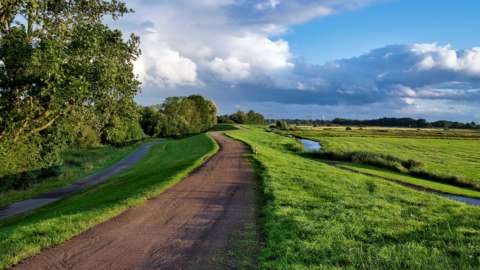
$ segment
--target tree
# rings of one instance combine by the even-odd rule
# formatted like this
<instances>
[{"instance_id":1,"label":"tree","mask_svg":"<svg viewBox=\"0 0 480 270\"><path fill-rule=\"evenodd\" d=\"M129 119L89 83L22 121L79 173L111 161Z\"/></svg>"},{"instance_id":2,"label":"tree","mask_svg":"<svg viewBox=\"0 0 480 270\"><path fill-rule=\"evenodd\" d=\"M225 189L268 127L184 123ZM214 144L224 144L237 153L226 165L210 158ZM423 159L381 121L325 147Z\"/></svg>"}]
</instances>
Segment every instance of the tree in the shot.
<instances>
[{"instance_id":1,"label":"tree","mask_svg":"<svg viewBox=\"0 0 480 270\"><path fill-rule=\"evenodd\" d=\"M23 148L25 144L29 144L26 148L40 148L38 155L28 164L21 165L22 170L52 163L48 156L58 156L58 152L74 134L66 135L77 130L64 128L72 121L77 124L88 123L95 130L101 133L106 142L138 138L142 137L137 120L138 112L133 98L138 91L139 84L133 73L133 61L139 56L138 37L132 35L129 40L124 41L121 31L111 29L103 24L103 16L110 15L115 19L130 11L122 1L88 0L67 1L63 0L3 0L0 9L0 162L13 154L7 152ZM85 119L83 115L87 110L97 116Z\"/></svg>"},{"instance_id":2,"label":"tree","mask_svg":"<svg viewBox=\"0 0 480 270\"><path fill-rule=\"evenodd\" d=\"M170 97L166 99L164 103L160 105L143 108L140 123L145 133L151 136L168 137L177 136L181 136L203 132L216 125L217 121L216 115L217 111L215 104L199 95L192 95L187 97Z\"/></svg>"}]
</instances>

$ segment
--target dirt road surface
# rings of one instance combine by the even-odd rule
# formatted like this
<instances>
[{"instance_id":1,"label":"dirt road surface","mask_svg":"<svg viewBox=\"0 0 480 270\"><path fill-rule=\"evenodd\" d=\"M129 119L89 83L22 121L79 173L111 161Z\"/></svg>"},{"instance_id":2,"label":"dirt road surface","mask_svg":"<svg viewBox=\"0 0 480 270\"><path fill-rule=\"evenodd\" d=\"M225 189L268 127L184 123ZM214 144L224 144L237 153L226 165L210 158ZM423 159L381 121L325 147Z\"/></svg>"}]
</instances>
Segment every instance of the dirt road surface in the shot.
<instances>
[{"instance_id":1,"label":"dirt road surface","mask_svg":"<svg viewBox=\"0 0 480 270\"><path fill-rule=\"evenodd\" d=\"M213 261L217 252L228 251L230 245L229 236L242 228L244 224L255 222L255 204L251 192L255 179L254 174L248 161L243 155L249 150L242 144L226 138L220 133L211 134L220 144L221 150L201 167L173 187L138 207L129 210L111 220L99 225L88 231L56 247L46 250L16 266L12 269L184 269L236 269L230 262L224 262L220 265Z\"/></svg>"}]
</instances>

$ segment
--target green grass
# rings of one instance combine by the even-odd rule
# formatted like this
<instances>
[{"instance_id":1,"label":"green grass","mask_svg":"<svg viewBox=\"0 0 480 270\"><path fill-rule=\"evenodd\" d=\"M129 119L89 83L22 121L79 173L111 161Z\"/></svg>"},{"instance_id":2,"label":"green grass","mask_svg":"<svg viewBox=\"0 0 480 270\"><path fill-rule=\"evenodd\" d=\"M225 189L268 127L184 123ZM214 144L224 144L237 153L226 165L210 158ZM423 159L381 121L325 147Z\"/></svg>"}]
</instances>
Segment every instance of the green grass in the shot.
<instances>
[{"instance_id":1,"label":"green grass","mask_svg":"<svg viewBox=\"0 0 480 270\"><path fill-rule=\"evenodd\" d=\"M217 124L217 125L210 129L210 131L222 131L237 130L238 128L233 124Z\"/></svg>"},{"instance_id":2,"label":"green grass","mask_svg":"<svg viewBox=\"0 0 480 270\"><path fill-rule=\"evenodd\" d=\"M455 195L465 196L475 198L480 198L480 192L478 191L435 182L419 178L406 175L401 173L384 170L363 164L341 163L339 165L346 168L355 170L361 172L378 176L406 183L415 185L421 187Z\"/></svg>"},{"instance_id":3,"label":"green grass","mask_svg":"<svg viewBox=\"0 0 480 270\"><path fill-rule=\"evenodd\" d=\"M480 140L464 139L459 139L456 137L449 137L442 139L431 139L421 136L406 138L379 136L381 135L367 137L353 136L345 136L331 137L327 136L321 131L297 131L293 134L300 136L309 138L320 142L326 151L340 152L363 151L379 154L386 154L394 156L404 160L411 159L422 162L424 166L423 170L430 173L442 176L457 176L465 179L465 180L478 185L480 184ZM344 134L348 134L348 131L340 131Z\"/></svg>"},{"instance_id":4,"label":"green grass","mask_svg":"<svg viewBox=\"0 0 480 270\"><path fill-rule=\"evenodd\" d=\"M227 132L229 135L245 142L258 151L254 158L264 166L261 171L265 202L262 212L263 218L262 229L266 244L260 255L260 262L262 269L462 269L476 269L480 263L480 209L431 194L419 192L394 183L346 171L302 156L290 151L286 145L293 143L293 139L256 129Z\"/></svg>"},{"instance_id":5,"label":"green grass","mask_svg":"<svg viewBox=\"0 0 480 270\"><path fill-rule=\"evenodd\" d=\"M82 178L95 173L114 164L135 150L140 144L136 144L119 148L108 146L80 149L71 149L64 152L63 155L64 164L61 168L61 173L59 176L46 179L24 190L12 190L0 192L0 208L14 202L31 198L56 188L67 186L76 181Z\"/></svg>"},{"instance_id":6,"label":"green grass","mask_svg":"<svg viewBox=\"0 0 480 270\"><path fill-rule=\"evenodd\" d=\"M153 147L151 151L142 161L126 172L114 177L104 184L82 193L40 209L36 212L25 217L19 217L0 223L0 269L13 265L21 260L37 253L42 249L56 245L79 234L84 231L121 213L127 209L141 204L147 199L156 195L180 180L195 168L202 164L206 157L214 154L218 149L217 145L206 133L178 140L167 140Z\"/></svg>"},{"instance_id":7,"label":"green grass","mask_svg":"<svg viewBox=\"0 0 480 270\"><path fill-rule=\"evenodd\" d=\"M351 130L345 130L348 128L343 126L317 127L301 126L297 128L306 136L316 136L320 134L324 137L381 137L404 138L425 138L450 139L454 138L461 139L480 139L480 130L462 129L451 129L447 130L435 128L427 128L423 129L407 128L383 127L351 127Z\"/></svg>"}]
</instances>

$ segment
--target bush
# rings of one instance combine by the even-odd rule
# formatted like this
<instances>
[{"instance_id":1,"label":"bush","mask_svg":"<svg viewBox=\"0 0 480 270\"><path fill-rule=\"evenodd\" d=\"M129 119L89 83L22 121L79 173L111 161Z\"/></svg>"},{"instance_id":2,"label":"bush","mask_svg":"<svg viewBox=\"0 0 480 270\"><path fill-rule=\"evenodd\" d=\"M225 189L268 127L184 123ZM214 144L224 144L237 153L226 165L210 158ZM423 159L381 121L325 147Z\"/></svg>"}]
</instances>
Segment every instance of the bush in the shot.
<instances>
[{"instance_id":1,"label":"bush","mask_svg":"<svg viewBox=\"0 0 480 270\"><path fill-rule=\"evenodd\" d=\"M350 127L346 127L346 131L351 131L353 129Z\"/></svg>"},{"instance_id":2,"label":"bush","mask_svg":"<svg viewBox=\"0 0 480 270\"><path fill-rule=\"evenodd\" d=\"M78 134L75 143L75 145L82 148L91 147L99 145L101 142L100 137L97 132L97 131L92 128L88 126L83 126Z\"/></svg>"}]
</instances>

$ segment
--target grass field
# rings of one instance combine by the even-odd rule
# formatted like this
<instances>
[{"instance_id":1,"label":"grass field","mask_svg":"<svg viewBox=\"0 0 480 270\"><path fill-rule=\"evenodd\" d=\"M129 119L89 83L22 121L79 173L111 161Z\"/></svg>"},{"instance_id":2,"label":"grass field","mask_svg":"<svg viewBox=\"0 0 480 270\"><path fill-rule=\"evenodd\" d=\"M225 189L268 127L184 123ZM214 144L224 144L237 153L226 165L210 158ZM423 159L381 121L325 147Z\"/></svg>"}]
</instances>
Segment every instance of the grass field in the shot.
<instances>
[{"instance_id":1,"label":"grass field","mask_svg":"<svg viewBox=\"0 0 480 270\"><path fill-rule=\"evenodd\" d=\"M265 240L265 246L260 255L260 261L263 269L335 269L339 268L356 269L476 269L480 263L480 209L433 195L412 190L394 183L346 171L300 155L289 150L297 142L293 139L258 129L242 130L227 132L231 136L247 143L258 152L253 158L263 166L260 171L263 181L265 202L262 229Z\"/></svg>"},{"instance_id":2,"label":"grass field","mask_svg":"<svg viewBox=\"0 0 480 270\"><path fill-rule=\"evenodd\" d=\"M359 151L391 155L403 159L411 159L422 162L425 171L440 175L449 176L458 176L466 179L476 184L480 184L480 139L459 139L459 135L453 136L448 136L442 139L434 138L430 138L422 132L415 137L411 136L403 137L390 137L384 134L372 136L363 136L352 134L352 132L344 129L336 131L337 136L331 137L329 133L326 134L323 130L318 129L316 130L309 130L293 131L295 135L319 141L322 145L323 149L336 152ZM414 129L411 129L407 132L414 133L418 132ZM465 131L469 134L475 133L472 131ZM461 131L451 131L459 133Z\"/></svg>"},{"instance_id":3,"label":"grass field","mask_svg":"<svg viewBox=\"0 0 480 270\"><path fill-rule=\"evenodd\" d=\"M126 172L114 177L104 184L77 195L40 209L36 212L26 217L19 217L0 223L0 270L16 263L24 258L34 255L42 249L58 244L77 235L86 230L119 214L129 208L140 204L148 198L158 194L181 179L202 163L204 159L217 151L218 146L206 133L179 140L167 140L153 147L151 151L142 161Z\"/></svg>"},{"instance_id":4,"label":"grass field","mask_svg":"<svg viewBox=\"0 0 480 270\"><path fill-rule=\"evenodd\" d=\"M422 129L408 128L384 127L351 127L347 130L350 127L339 126L322 127L300 126L298 128L307 136L316 136L320 134L324 137L378 137L409 138L407 137L416 138L431 138L444 139L442 138L450 139L454 138L463 139L480 139L480 130L462 129L449 129L449 130L429 128Z\"/></svg>"},{"instance_id":5,"label":"grass field","mask_svg":"<svg viewBox=\"0 0 480 270\"><path fill-rule=\"evenodd\" d=\"M446 184L430 181L416 177L409 176L401 173L386 170L362 164L344 163L337 163L342 167L350 169L364 173L373 175L409 184L441 192L450 194L470 197L475 198L480 198L480 192L478 191L465 188L458 187Z\"/></svg>"},{"instance_id":6,"label":"grass field","mask_svg":"<svg viewBox=\"0 0 480 270\"><path fill-rule=\"evenodd\" d=\"M118 148L110 146L105 146L92 148L78 149L71 149L64 152L63 155L64 164L61 168L61 174L56 177L52 177L41 182L25 190L12 190L0 192L0 208L16 201L27 199L49 191L49 190L66 186L84 177L95 173L117 162L135 150L140 144L135 144L129 146Z\"/></svg>"}]
</instances>

